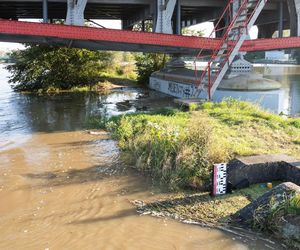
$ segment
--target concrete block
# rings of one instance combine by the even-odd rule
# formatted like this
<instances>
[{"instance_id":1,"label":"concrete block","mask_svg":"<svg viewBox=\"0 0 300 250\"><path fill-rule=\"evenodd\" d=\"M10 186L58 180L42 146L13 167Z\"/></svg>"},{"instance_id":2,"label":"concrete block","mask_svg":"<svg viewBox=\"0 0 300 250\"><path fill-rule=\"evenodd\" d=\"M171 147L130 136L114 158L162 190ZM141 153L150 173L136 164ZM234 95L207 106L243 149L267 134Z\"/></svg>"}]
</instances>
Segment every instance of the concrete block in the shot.
<instances>
[{"instance_id":1,"label":"concrete block","mask_svg":"<svg viewBox=\"0 0 300 250\"><path fill-rule=\"evenodd\" d=\"M262 155L246 157L240 157L228 163L228 180L232 185L234 187L238 186L238 184L247 179L250 185L258 183L277 181L288 181L300 185L300 161L286 155L277 154L275 155Z\"/></svg>"}]
</instances>

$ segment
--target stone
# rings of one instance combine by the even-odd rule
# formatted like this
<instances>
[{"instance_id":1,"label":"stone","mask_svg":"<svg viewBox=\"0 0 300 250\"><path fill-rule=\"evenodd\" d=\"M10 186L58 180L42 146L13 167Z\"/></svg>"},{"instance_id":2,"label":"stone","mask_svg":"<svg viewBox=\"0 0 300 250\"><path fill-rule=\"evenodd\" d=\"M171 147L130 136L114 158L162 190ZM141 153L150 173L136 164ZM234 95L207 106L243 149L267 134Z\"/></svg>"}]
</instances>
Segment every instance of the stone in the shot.
<instances>
[{"instance_id":1,"label":"stone","mask_svg":"<svg viewBox=\"0 0 300 250\"><path fill-rule=\"evenodd\" d=\"M295 193L295 192L300 194L300 187L297 185L293 183L289 182L285 182L285 183L280 184L255 200L251 203L242 209L232 217L236 219L240 222L247 224L253 220L255 212L256 214L258 210L258 209L266 207L270 205L270 203L271 199L275 199L271 202L276 204L279 205L286 201L286 200L290 195ZM263 209L265 214L263 215L266 219L268 217L269 213L268 209Z\"/></svg>"},{"instance_id":2,"label":"stone","mask_svg":"<svg viewBox=\"0 0 300 250\"><path fill-rule=\"evenodd\" d=\"M247 226L249 226L273 233L277 238L282 239L291 247L296 249L300 249L300 217L299 213L292 213L287 210L286 205L289 199L297 194L300 195L300 186L290 182L285 182L275 187L242 209L232 216L234 222Z\"/></svg>"}]
</instances>

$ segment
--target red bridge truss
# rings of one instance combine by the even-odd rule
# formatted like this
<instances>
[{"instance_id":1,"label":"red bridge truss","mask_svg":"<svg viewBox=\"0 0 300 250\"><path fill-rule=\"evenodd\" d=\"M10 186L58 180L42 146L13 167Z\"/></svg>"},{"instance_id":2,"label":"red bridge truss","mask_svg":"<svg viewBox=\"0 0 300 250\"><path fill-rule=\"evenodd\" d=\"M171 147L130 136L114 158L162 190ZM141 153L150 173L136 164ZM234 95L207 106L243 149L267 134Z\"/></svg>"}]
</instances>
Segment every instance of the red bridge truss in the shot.
<instances>
[{"instance_id":1,"label":"red bridge truss","mask_svg":"<svg viewBox=\"0 0 300 250\"><path fill-rule=\"evenodd\" d=\"M99 49L125 51L160 52L175 54L190 54L195 55L200 49L209 50L215 49L219 46L221 41L218 39L172 35L157 33L141 32L85 27L38 23L16 21L4 20L0 20L0 41L10 42L31 43L43 43L79 47L93 49ZM239 51L261 51L294 48L300 47L300 37L289 37L286 38L246 40Z\"/></svg>"}]
</instances>

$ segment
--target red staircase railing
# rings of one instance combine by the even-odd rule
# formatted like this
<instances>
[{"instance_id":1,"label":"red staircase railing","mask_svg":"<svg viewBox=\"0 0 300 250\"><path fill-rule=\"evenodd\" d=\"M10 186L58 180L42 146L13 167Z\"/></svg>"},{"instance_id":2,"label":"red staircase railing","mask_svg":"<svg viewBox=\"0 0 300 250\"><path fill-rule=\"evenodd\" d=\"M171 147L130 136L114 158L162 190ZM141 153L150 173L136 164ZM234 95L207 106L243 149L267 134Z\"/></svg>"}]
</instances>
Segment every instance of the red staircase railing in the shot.
<instances>
[{"instance_id":1,"label":"red staircase railing","mask_svg":"<svg viewBox=\"0 0 300 250\"><path fill-rule=\"evenodd\" d=\"M233 11L232 10L234 0L229 0L223 12L215 26L208 38L213 38L217 32L223 31L224 33L220 41L218 46L213 51L207 64L199 79L198 72L196 63L200 58L209 57L206 55L202 55L204 50L202 48L195 58L194 64L195 66L195 70L196 84L199 89L203 90L207 79L208 98L211 99L211 89L215 82L225 65L230 63L229 60L230 56L232 56L235 47L240 40L244 32L248 32L247 28L250 20L252 19L261 1L267 2L267 0L243 0L235 15L232 15ZM225 19L230 25L219 28L220 22ZM237 18L245 16L245 20L241 21ZM224 59L219 64L219 60L222 58ZM249 4L254 6L250 7Z\"/></svg>"}]
</instances>

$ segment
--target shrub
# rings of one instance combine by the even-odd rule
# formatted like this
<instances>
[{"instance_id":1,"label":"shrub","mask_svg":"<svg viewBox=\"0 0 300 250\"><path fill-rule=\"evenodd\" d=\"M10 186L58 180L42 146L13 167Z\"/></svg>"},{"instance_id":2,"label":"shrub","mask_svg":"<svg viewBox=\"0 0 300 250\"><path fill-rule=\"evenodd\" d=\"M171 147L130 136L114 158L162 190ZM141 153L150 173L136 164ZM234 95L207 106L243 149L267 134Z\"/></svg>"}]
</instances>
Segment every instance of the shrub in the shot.
<instances>
[{"instance_id":1,"label":"shrub","mask_svg":"<svg viewBox=\"0 0 300 250\"><path fill-rule=\"evenodd\" d=\"M163 68L168 60L169 60L169 57L164 54L148 53L142 54L144 53L138 53L135 58L136 59L136 63L137 73L138 74L137 79L140 84L148 84L149 80L149 78L153 72L157 71Z\"/></svg>"},{"instance_id":2,"label":"shrub","mask_svg":"<svg viewBox=\"0 0 300 250\"><path fill-rule=\"evenodd\" d=\"M112 62L112 54L108 52L90 51L85 49L52 47L44 45L31 45L22 50L13 51L10 55L15 62L16 63L6 67L11 72L10 82L15 90L26 91L36 91L40 89L45 90L52 88L63 89L61 90L70 89L75 86L77 87L95 84L98 80L104 70L111 66Z\"/></svg>"}]
</instances>

